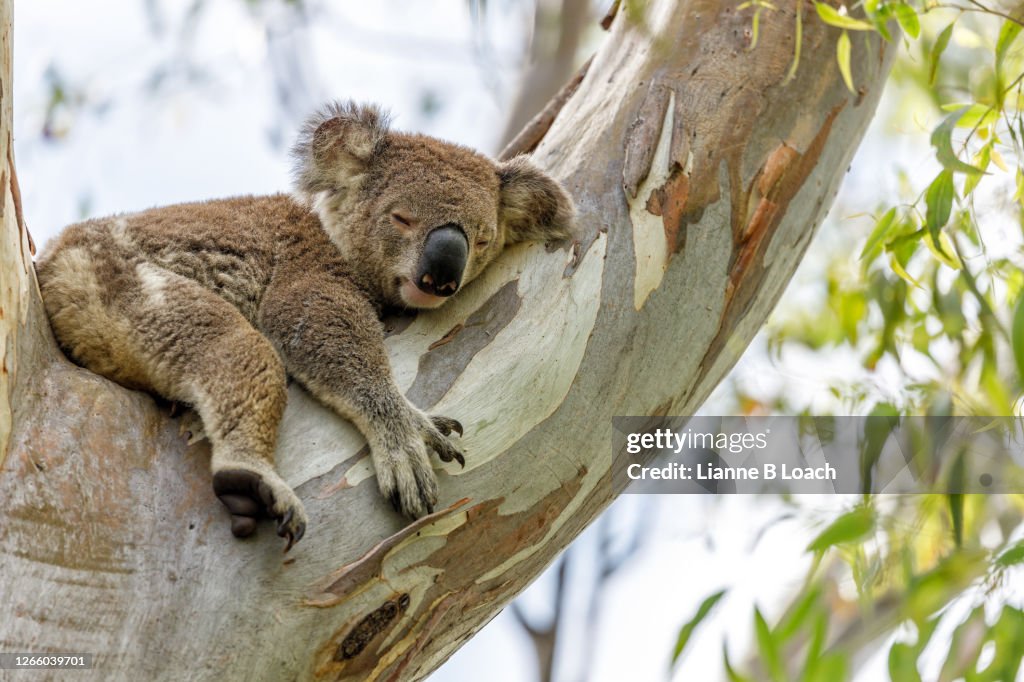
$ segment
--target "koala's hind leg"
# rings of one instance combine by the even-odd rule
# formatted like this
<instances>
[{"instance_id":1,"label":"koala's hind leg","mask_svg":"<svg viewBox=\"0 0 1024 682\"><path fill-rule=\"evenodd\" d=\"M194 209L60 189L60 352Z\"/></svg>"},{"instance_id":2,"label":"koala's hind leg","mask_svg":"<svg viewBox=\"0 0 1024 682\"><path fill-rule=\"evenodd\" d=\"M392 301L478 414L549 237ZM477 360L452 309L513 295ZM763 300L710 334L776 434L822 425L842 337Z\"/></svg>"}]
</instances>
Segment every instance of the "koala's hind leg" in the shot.
<instances>
[{"instance_id":1,"label":"koala's hind leg","mask_svg":"<svg viewBox=\"0 0 1024 682\"><path fill-rule=\"evenodd\" d=\"M70 254L64 251L47 260L38 270L44 298L57 339L75 361L122 384L151 391L168 399L191 404L199 414L212 447L213 490L232 514L232 532L239 537L253 533L258 517L268 515L278 519L278 534L288 539L288 547L303 536L306 518L301 502L274 469L273 459L278 429L287 398L284 368L274 348L233 306L191 280L145 262L109 253ZM112 278L117 279L117 288L104 286Z\"/></svg>"}]
</instances>

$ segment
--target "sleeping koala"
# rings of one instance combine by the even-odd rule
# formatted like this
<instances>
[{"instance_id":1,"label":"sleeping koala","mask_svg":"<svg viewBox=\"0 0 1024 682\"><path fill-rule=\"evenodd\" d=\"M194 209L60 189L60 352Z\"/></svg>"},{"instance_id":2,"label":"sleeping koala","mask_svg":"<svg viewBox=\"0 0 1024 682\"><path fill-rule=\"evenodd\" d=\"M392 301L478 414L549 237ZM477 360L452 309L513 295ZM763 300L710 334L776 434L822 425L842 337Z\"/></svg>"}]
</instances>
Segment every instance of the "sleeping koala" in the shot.
<instances>
[{"instance_id":1,"label":"sleeping koala","mask_svg":"<svg viewBox=\"0 0 1024 682\"><path fill-rule=\"evenodd\" d=\"M392 378L379 317L386 308L436 308L482 271L508 244L526 240L553 240L570 236L573 207L562 187L523 156L498 164L466 148L427 137L390 131L385 116L374 106L331 104L308 121L295 147L295 195L237 198L173 206L73 225L50 243L37 263L38 278L55 337L72 360L119 383L195 407L212 446L213 489L231 515L231 530L237 538L252 534L261 515L274 517L288 549L303 536L307 519L302 504L274 469L275 442L286 401L286 373L325 405L354 423L368 439L381 493L410 518L428 514L437 500L437 482L427 455L431 449L443 460L465 462L459 448L446 437L463 427L454 419L426 414L406 400Z\"/></svg>"}]
</instances>

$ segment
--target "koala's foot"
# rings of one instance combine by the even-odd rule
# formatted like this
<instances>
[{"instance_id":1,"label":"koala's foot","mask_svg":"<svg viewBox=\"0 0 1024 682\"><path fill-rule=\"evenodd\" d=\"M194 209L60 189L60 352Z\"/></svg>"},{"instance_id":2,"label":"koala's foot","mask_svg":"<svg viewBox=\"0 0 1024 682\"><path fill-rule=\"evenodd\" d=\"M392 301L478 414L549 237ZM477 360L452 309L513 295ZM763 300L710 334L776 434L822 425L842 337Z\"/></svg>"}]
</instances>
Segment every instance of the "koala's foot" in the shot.
<instances>
[{"instance_id":1,"label":"koala's foot","mask_svg":"<svg viewBox=\"0 0 1024 682\"><path fill-rule=\"evenodd\" d=\"M290 488L281 479L273 480L249 469L228 468L216 472L213 477L214 492L231 514L231 530L236 537L247 537L254 532L258 518L270 517L278 520L277 535L287 539L286 552L303 537L307 520L303 506Z\"/></svg>"},{"instance_id":2,"label":"koala's foot","mask_svg":"<svg viewBox=\"0 0 1024 682\"><path fill-rule=\"evenodd\" d=\"M445 437L452 432L463 433L462 425L456 420L445 417L424 415L418 412L416 420L416 427L405 440L392 447L380 446L374 449L374 461L380 489L385 498L389 500L396 511L414 519L432 513L438 498L437 480L429 461L427 449L433 450L445 462L457 461L464 467L465 459L461 449Z\"/></svg>"}]
</instances>

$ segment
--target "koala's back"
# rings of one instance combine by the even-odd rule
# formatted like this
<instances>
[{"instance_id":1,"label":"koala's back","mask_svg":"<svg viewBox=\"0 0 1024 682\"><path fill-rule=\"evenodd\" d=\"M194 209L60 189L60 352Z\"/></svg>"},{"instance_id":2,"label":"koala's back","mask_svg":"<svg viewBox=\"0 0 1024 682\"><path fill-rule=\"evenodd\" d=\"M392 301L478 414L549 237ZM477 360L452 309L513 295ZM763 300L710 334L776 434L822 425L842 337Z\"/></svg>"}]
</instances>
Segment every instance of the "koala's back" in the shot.
<instances>
[{"instance_id":1,"label":"koala's back","mask_svg":"<svg viewBox=\"0 0 1024 682\"><path fill-rule=\"evenodd\" d=\"M184 290L196 285L229 303L251 324L255 323L261 297L274 270L275 246L291 230L308 227L309 215L284 195L266 197L248 197L166 207L123 216L92 220L71 226L47 246L36 267L43 298L57 340L74 361L126 385L151 390L153 367L147 367L143 349L161 338L174 340L201 313L205 297L197 291L183 297ZM154 338L140 338L140 327L150 331Z\"/></svg>"}]
</instances>

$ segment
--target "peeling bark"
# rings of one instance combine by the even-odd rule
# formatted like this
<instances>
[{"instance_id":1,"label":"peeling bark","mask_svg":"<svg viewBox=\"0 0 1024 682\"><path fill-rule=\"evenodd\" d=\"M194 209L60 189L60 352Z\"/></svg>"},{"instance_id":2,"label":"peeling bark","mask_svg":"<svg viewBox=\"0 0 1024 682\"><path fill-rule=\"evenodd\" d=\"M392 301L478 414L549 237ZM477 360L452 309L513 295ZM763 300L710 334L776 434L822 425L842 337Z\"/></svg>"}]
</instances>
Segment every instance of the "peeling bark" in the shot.
<instances>
[{"instance_id":1,"label":"peeling bark","mask_svg":"<svg viewBox=\"0 0 1024 682\"><path fill-rule=\"evenodd\" d=\"M232 540L224 510L211 492L205 443L189 445L176 422L148 396L124 389L68 363L52 344L34 282L27 234L17 219L9 153L3 180L3 227L0 236L0 454L0 578L9 613L0 623L0 646L4 651L93 653L97 668L80 679L247 679L419 679L438 666L535 577L612 499L611 416L692 413L736 361L781 294L834 195L878 100L896 46L856 40L851 62L860 94L847 92L833 60L837 33L818 22L810 5L789 1L762 14L759 45L750 51L750 14L707 0L655 0L642 27L624 12L611 21L609 38L535 150L534 159L563 181L577 200L582 233L573 248L515 247L443 309L390 328L387 342L397 382L421 407L457 417L465 425L466 469L438 464L443 509L409 526L379 497L363 438L293 385L277 454L280 471L305 502L311 520L305 540L285 559L269 526L249 541ZM10 0L0 0L4 31L0 99L0 145L10 141ZM788 82L796 9L804 11L802 60L795 78Z\"/></svg>"}]
</instances>

